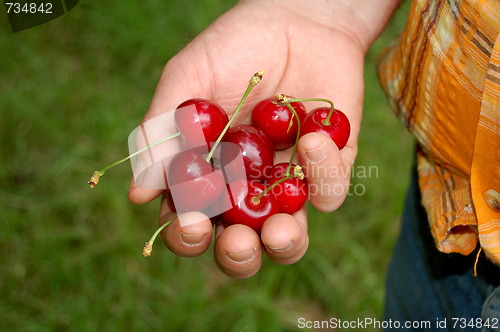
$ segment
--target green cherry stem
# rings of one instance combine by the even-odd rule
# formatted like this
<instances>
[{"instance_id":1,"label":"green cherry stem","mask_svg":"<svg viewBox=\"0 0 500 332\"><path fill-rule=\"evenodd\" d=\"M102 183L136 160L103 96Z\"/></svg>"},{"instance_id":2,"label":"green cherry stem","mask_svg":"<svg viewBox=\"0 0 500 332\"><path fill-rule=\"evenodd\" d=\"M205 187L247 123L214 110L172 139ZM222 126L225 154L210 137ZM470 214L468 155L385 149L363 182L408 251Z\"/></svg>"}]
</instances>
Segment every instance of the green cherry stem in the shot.
<instances>
[{"instance_id":1,"label":"green cherry stem","mask_svg":"<svg viewBox=\"0 0 500 332\"><path fill-rule=\"evenodd\" d=\"M178 132L174 134L159 140L147 146L142 149L137 151L126 157L112 164L107 166L99 171L95 171L88 182L91 188L95 188L99 182L100 177L108 170L113 167L118 165L143 152L159 144L174 138L180 136L180 132Z\"/></svg>"},{"instance_id":2,"label":"green cherry stem","mask_svg":"<svg viewBox=\"0 0 500 332\"><path fill-rule=\"evenodd\" d=\"M217 148L225 134L230 127L236 116L242 107L244 103L251 91L262 79L264 71L260 71L255 73L249 81L247 88L234 112L228 122L211 149L205 160L208 162L210 161Z\"/></svg>"},{"instance_id":3,"label":"green cherry stem","mask_svg":"<svg viewBox=\"0 0 500 332\"><path fill-rule=\"evenodd\" d=\"M302 167L298 165L294 166L294 170L293 174L290 174L285 176L266 188L262 193L256 196L252 197L252 202L254 205L258 205L260 203L260 199L270 191L277 185L285 181L296 177L302 180L305 176L302 170Z\"/></svg>"},{"instance_id":4,"label":"green cherry stem","mask_svg":"<svg viewBox=\"0 0 500 332\"><path fill-rule=\"evenodd\" d=\"M150 256L153 249L153 244L156 238L160 233L163 229L164 229L176 219L174 218L161 225L158 229L157 229L148 242L145 243L143 250L143 256L146 257Z\"/></svg>"},{"instance_id":5,"label":"green cherry stem","mask_svg":"<svg viewBox=\"0 0 500 332\"><path fill-rule=\"evenodd\" d=\"M331 100L322 98L311 98L297 99L291 98L281 95L280 94L279 99L282 104L286 105L292 102L302 102L317 101L329 103L331 106L328 115L322 122L325 126L329 126L331 123L330 124L330 119L335 109L334 104Z\"/></svg>"},{"instance_id":6,"label":"green cherry stem","mask_svg":"<svg viewBox=\"0 0 500 332\"><path fill-rule=\"evenodd\" d=\"M297 147L300 136L301 128L301 124L298 115L295 110L291 104L287 104L288 109L289 108L293 115L292 119L290 120L290 124L293 120L293 117L295 117L297 122L297 132L294 145L289 162L285 175L285 176L289 176L290 175L290 171L297 151Z\"/></svg>"}]
</instances>

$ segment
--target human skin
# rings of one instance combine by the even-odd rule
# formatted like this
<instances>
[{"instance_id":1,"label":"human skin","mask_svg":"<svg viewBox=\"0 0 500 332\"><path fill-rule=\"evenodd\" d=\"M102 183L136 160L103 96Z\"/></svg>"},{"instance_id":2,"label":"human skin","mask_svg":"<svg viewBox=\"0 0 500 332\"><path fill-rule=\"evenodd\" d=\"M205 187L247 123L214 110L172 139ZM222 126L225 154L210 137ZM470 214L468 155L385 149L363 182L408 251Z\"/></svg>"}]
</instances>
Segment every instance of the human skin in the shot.
<instances>
[{"instance_id":1,"label":"human skin","mask_svg":"<svg viewBox=\"0 0 500 332\"><path fill-rule=\"evenodd\" d=\"M332 212L342 204L347 195L351 169L357 154L357 142L362 114L364 87L363 77L364 59L367 50L380 34L399 2L395 0L348 0L344 1L326 0L244 0L220 17L195 38L165 65L152 101L143 121L151 119L191 98L204 98L216 102L230 113L236 108L251 76L258 71L265 70L263 81L255 87L233 125L250 122L251 110L260 100L282 93L299 98L326 98L334 101L336 107L346 114L351 124L351 134L346 146L340 152L333 141L321 134L311 133L302 137L298 144L298 163L302 165L310 188L310 201L319 211ZM235 278L248 278L259 271L264 251L277 264L290 264L299 260L306 253L309 241L307 230L307 214L305 207L293 215L279 214L270 217L265 223L260 237L249 227L242 225L216 226L215 260L218 266L226 274ZM190 257L199 255L207 250L212 239L213 228L209 219L182 227L177 219L161 233L168 248L178 255ZM163 191L140 188L132 179L128 195L131 201L138 204L147 203L161 195L160 225L173 217ZM289 161L291 152L291 148L276 153L276 163ZM324 104L314 102L305 104L308 110Z\"/></svg>"}]
</instances>

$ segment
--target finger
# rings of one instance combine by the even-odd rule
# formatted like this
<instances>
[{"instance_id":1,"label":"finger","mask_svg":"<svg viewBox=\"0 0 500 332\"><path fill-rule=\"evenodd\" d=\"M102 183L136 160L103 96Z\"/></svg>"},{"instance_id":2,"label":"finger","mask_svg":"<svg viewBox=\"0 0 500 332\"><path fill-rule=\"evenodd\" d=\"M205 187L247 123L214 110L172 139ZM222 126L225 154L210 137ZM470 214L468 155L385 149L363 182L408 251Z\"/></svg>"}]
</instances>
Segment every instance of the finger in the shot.
<instances>
[{"instance_id":1,"label":"finger","mask_svg":"<svg viewBox=\"0 0 500 332\"><path fill-rule=\"evenodd\" d=\"M199 256L207 250L210 244L212 236L212 225L209 219L201 213L197 212L189 212L177 218L168 226L163 230L161 234L165 244L171 251L180 256L187 257L192 257ZM161 219L161 224L169 220L167 216Z\"/></svg>"},{"instance_id":2,"label":"finger","mask_svg":"<svg viewBox=\"0 0 500 332\"><path fill-rule=\"evenodd\" d=\"M270 259L279 264L293 264L303 257L307 250L309 242L306 226L297 218L297 214L294 216L281 213L270 217L263 225L261 236L266 252ZM298 213L305 214L305 209Z\"/></svg>"},{"instance_id":3,"label":"finger","mask_svg":"<svg viewBox=\"0 0 500 332\"><path fill-rule=\"evenodd\" d=\"M223 232L225 230L226 226L222 224L219 224L215 226L215 238L218 239Z\"/></svg>"},{"instance_id":4,"label":"finger","mask_svg":"<svg viewBox=\"0 0 500 332\"><path fill-rule=\"evenodd\" d=\"M343 203L348 192L350 172L350 166L345 164L337 147L333 141L328 137L324 135L316 133L310 133L303 136L299 141L298 147L299 155L307 181L311 203L319 210L325 212L330 212L335 210Z\"/></svg>"},{"instance_id":5,"label":"finger","mask_svg":"<svg viewBox=\"0 0 500 332\"><path fill-rule=\"evenodd\" d=\"M131 160L133 176L129 189L129 197L132 202L137 203L146 203L157 197L162 191L168 188L167 177L167 169L172 157L180 148L181 141L177 136L177 129L175 126L173 118L173 112L168 112L149 120L141 123L129 136L129 150L133 157Z\"/></svg>"},{"instance_id":6,"label":"finger","mask_svg":"<svg viewBox=\"0 0 500 332\"><path fill-rule=\"evenodd\" d=\"M162 189L149 189L140 187L136 184L134 179L132 177L130 184L128 193L128 197L131 202L137 204L144 204L150 202L156 198L162 193Z\"/></svg>"},{"instance_id":7,"label":"finger","mask_svg":"<svg viewBox=\"0 0 500 332\"><path fill-rule=\"evenodd\" d=\"M228 226L220 235L215 244L215 260L222 272L231 277L240 279L249 277L258 272L262 263L262 248L260 239L256 232L247 226L239 224Z\"/></svg>"}]
</instances>

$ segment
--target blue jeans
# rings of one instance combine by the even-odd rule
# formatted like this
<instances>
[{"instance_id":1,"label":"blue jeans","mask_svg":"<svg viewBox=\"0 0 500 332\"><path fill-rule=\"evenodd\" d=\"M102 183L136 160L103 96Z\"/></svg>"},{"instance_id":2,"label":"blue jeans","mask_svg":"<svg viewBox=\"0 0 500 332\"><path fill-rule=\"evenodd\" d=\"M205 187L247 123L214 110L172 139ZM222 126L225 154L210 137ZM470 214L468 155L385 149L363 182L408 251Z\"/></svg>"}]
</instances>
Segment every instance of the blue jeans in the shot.
<instances>
[{"instance_id":1,"label":"blue jeans","mask_svg":"<svg viewBox=\"0 0 500 332\"><path fill-rule=\"evenodd\" d=\"M414 171L406 200L401 232L388 270L384 319L386 330L407 329L433 331L459 330L474 331L500 331L500 268L489 261L482 254L477 264L477 277L473 277L473 268L477 252L466 256L458 254L445 254L438 251L435 247L428 225L426 212L420 203L421 198L416 171ZM489 328L481 325L488 322ZM395 323L389 325L389 320Z\"/></svg>"}]
</instances>

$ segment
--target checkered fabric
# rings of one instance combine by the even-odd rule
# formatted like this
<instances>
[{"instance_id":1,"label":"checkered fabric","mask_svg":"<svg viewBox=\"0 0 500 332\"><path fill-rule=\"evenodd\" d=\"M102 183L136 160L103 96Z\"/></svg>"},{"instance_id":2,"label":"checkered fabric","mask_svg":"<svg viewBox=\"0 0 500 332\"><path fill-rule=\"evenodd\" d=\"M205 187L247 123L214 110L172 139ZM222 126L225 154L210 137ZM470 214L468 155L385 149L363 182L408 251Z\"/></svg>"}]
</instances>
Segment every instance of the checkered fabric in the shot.
<instances>
[{"instance_id":1,"label":"checkered fabric","mask_svg":"<svg viewBox=\"0 0 500 332\"><path fill-rule=\"evenodd\" d=\"M419 148L417 153L418 161L419 184L422 192L422 203L429 215L429 225L437 247L440 251L448 253L455 252L467 255L476 249L479 244L488 258L500 266L500 215L498 207L490 194L500 193L500 0L475 1L441 0L433 1L413 0L407 26L394 44L384 50L379 60L378 71L382 86L396 115L416 138Z\"/></svg>"}]
</instances>

